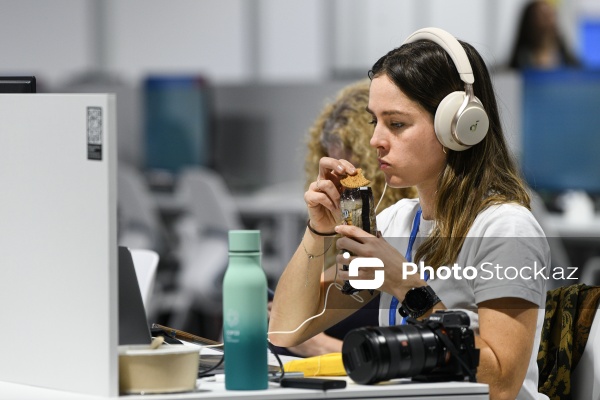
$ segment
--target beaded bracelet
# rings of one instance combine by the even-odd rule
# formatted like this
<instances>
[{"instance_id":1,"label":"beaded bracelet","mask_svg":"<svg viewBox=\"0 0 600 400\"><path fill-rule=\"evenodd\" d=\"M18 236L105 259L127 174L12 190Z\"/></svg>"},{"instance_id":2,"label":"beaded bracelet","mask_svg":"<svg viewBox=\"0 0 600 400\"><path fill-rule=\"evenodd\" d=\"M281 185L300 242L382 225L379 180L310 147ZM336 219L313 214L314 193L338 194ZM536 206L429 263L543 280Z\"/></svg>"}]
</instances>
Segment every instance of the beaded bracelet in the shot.
<instances>
[{"instance_id":1,"label":"beaded bracelet","mask_svg":"<svg viewBox=\"0 0 600 400\"><path fill-rule=\"evenodd\" d=\"M311 227L310 222L310 218L307 222L307 226L308 228L313 234L324 237L328 237L335 236L337 233L335 231L331 233L322 233L315 230Z\"/></svg>"}]
</instances>

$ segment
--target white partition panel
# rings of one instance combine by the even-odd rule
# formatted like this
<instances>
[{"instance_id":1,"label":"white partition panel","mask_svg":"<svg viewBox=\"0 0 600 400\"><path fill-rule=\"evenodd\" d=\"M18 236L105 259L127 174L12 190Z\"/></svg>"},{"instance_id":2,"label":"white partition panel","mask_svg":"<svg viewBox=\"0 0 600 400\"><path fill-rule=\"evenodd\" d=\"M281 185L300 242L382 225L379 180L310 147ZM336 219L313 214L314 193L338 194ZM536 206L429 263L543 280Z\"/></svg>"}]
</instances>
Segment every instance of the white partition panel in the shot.
<instances>
[{"instance_id":1,"label":"white partition panel","mask_svg":"<svg viewBox=\"0 0 600 400\"><path fill-rule=\"evenodd\" d=\"M93 395L114 396L118 394L118 370L116 202L116 135L114 95L46 94L13 95L1 94L0 99L0 340L3 348L0 358L0 380Z\"/></svg>"}]
</instances>

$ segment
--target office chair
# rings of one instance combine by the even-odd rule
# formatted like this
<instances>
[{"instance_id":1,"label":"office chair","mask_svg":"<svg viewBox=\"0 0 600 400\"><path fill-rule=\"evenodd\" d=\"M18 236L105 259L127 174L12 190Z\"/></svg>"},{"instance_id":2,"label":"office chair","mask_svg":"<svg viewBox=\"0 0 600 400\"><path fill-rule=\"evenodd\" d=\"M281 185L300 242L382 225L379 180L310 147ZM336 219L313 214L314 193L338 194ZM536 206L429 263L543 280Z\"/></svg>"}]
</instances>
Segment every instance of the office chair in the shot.
<instances>
[{"instance_id":1,"label":"office chair","mask_svg":"<svg viewBox=\"0 0 600 400\"><path fill-rule=\"evenodd\" d=\"M177 203L183 207L184 212L193 218L197 227L202 234L222 233L232 229L241 229L243 225L234 199L222 176L210 169L198 167L190 167L183 170L178 176L175 192Z\"/></svg>"},{"instance_id":2,"label":"office chair","mask_svg":"<svg viewBox=\"0 0 600 400\"><path fill-rule=\"evenodd\" d=\"M204 168L185 168L179 175L175 190L176 203L182 207L182 214L174 228L178 244L175 251L179 264L176 293L171 302L171 317L168 322L172 327L185 330L192 311L198 311L209 318L220 317L222 305L222 280L228 264L228 231L234 229L242 229L243 225L235 202L222 177L214 171Z\"/></svg>"},{"instance_id":3,"label":"office chair","mask_svg":"<svg viewBox=\"0 0 600 400\"><path fill-rule=\"evenodd\" d=\"M166 249L166 233L161 221L158 207L149 189L141 172L135 168L121 161L117 169L118 197L119 239L119 244L127 247L151 249L161 253Z\"/></svg>"}]
</instances>

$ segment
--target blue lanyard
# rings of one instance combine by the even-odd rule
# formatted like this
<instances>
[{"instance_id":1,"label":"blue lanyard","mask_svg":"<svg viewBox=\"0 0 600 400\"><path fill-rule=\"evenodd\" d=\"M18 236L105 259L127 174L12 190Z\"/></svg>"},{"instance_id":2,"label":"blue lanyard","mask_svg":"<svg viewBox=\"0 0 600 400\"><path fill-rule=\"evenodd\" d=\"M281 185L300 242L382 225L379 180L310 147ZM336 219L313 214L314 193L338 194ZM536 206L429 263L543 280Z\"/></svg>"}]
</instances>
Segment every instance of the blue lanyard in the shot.
<instances>
[{"instance_id":1,"label":"blue lanyard","mask_svg":"<svg viewBox=\"0 0 600 400\"><path fill-rule=\"evenodd\" d=\"M419 207L413 221L413 224L407 248L406 252L405 257L408 262L412 262L412 249L419 229L420 223L420 219L422 212L421 208ZM391 301L389 312L389 325L391 326L396 324L396 317L399 300L394 296ZM403 325L406 324L406 318L403 318L402 323Z\"/></svg>"}]
</instances>

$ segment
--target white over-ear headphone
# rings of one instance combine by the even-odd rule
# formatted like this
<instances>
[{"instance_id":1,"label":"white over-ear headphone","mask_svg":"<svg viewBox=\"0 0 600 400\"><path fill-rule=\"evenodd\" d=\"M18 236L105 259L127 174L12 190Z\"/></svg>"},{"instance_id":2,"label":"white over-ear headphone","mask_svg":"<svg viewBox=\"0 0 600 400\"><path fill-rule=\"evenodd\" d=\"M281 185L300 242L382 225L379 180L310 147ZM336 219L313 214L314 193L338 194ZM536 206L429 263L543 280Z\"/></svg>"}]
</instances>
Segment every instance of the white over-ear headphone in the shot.
<instances>
[{"instance_id":1,"label":"white over-ear headphone","mask_svg":"<svg viewBox=\"0 0 600 400\"><path fill-rule=\"evenodd\" d=\"M481 102L474 94L472 86L474 82L474 76L467 55L462 46L454 36L439 28L424 28L413 33L403 43L409 43L421 40L430 40L441 46L450 56L454 63L465 86L465 91L455 91L446 96L439 104L434 117L434 127L436 135L442 145L456 151L465 150L478 143L486 136L489 126L489 120L486 112Z\"/></svg>"}]
</instances>

